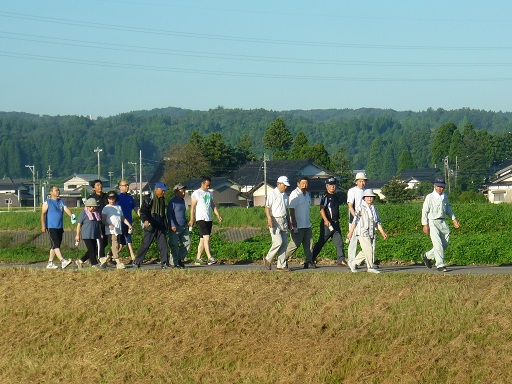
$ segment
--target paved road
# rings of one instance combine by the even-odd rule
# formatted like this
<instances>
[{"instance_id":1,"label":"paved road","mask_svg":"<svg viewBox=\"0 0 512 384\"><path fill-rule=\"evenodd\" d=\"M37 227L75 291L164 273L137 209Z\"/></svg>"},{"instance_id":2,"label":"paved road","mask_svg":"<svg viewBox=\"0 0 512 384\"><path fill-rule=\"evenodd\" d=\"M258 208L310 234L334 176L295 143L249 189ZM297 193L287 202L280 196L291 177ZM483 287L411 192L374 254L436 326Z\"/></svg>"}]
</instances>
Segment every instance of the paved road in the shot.
<instances>
[{"instance_id":1,"label":"paved road","mask_svg":"<svg viewBox=\"0 0 512 384\"><path fill-rule=\"evenodd\" d=\"M384 265L380 267L380 273L420 273L437 275L441 274L450 275L478 275L501 274L512 274L512 265L500 266L449 266L447 273L437 272L435 268L429 269L422 265ZM275 265L272 266L272 272L265 270L262 264L219 264L211 266L196 266L192 264L187 264L187 269L193 271L213 271L218 272L227 271L231 272L236 271L262 271L270 273L289 273L285 272L277 271ZM337 273L350 273L348 268L331 265L321 265L316 269L303 269L301 264L290 264L291 273L318 273L322 272ZM42 263L22 264L0 264L0 268L17 267L25 268L44 269L46 266L46 262ZM144 264L140 270L159 270L161 269L159 264ZM67 267L65 271L78 269L74 263ZM138 270L128 265L125 272ZM104 272L116 271L115 267L108 267ZM366 268L363 267L358 270L358 273L366 273ZM84 270L91 268L84 266ZM53 271L58 272L60 269Z\"/></svg>"}]
</instances>

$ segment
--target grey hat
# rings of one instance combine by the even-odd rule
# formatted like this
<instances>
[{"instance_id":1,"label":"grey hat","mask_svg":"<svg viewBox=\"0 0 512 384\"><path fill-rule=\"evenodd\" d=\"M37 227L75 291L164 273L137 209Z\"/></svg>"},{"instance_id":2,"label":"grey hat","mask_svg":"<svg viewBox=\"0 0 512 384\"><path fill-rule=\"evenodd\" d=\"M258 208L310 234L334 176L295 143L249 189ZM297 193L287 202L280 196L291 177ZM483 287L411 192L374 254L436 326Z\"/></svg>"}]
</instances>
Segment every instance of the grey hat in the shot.
<instances>
[{"instance_id":1,"label":"grey hat","mask_svg":"<svg viewBox=\"0 0 512 384\"><path fill-rule=\"evenodd\" d=\"M178 190L185 189L188 187L180 183L179 183L175 185L173 189L174 191Z\"/></svg>"},{"instance_id":2,"label":"grey hat","mask_svg":"<svg viewBox=\"0 0 512 384\"><path fill-rule=\"evenodd\" d=\"M366 197L376 197L376 194L374 194L373 189L369 188L370 189L365 189L363 193L363 198Z\"/></svg>"},{"instance_id":3,"label":"grey hat","mask_svg":"<svg viewBox=\"0 0 512 384\"><path fill-rule=\"evenodd\" d=\"M87 207L98 207L99 205L96 200L95 198L89 198L85 201L84 205Z\"/></svg>"}]
</instances>

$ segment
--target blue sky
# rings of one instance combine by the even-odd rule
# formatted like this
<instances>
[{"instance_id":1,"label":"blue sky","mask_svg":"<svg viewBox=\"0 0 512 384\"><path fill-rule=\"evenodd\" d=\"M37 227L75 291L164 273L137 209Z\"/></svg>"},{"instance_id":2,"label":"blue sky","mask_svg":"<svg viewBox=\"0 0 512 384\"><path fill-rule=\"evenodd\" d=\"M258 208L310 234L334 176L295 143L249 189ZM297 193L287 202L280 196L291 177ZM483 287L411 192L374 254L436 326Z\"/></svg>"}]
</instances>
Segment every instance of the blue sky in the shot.
<instances>
[{"instance_id":1,"label":"blue sky","mask_svg":"<svg viewBox=\"0 0 512 384\"><path fill-rule=\"evenodd\" d=\"M508 1L388 1L236 1L154 0L140 1L102 0L2 0L0 4L0 110L53 115L78 114L104 117L134 110L173 107L202 110L218 107L250 109L261 108L275 110L373 107L418 111L434 108L454 109L466 107L494 111L511 111L512 67L512 3Z\"/></svg>"}]
</instances>

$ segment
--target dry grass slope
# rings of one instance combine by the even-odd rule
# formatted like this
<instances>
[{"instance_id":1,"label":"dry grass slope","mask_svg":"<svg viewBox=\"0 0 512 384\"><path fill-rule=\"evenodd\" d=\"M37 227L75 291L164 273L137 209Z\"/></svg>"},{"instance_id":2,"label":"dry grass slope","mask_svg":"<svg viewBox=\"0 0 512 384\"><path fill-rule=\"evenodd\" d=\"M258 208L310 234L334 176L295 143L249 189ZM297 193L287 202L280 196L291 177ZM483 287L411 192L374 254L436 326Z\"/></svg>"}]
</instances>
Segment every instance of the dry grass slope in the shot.
<instances>
[{"instance_id":1,"label":"dry grass slope","mask_svg":"<svg viewBox=\"0 0 512 384\"><path fill-rule=\"evenodd\" d=\"M289 274L250 272L142 271L106 273L99 271L55 271L20 269L1 269L1 330L0 383L11 383L342 383L506 383L512 375L511 276L445 276L393 274L376 276L337 273Z\"/></svg>"}]
</instances>

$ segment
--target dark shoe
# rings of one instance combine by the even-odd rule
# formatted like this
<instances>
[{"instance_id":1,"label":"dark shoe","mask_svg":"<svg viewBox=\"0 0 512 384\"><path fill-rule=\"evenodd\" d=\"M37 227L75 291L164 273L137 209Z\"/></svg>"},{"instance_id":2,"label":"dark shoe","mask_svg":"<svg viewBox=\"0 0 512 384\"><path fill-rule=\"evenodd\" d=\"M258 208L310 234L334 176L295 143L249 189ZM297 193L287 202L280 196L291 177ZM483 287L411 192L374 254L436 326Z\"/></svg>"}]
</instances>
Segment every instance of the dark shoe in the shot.
<instances>
[{"instance_id":1,"label":"dark shoe","mask_svg":"<svg viewBox=\"0 0 512 384\"><path fill-rule=\"evenodd\" d=\"M317 269L318 267L316 263L317 262L313 262L309 263L310 265L313 269Z\"/></svg>"},{"instance_id":2,"label":"dark shoe","mask_svg":"<svg viewBox=\"0 0 512 384\"><path fill-rule=\"evenodd\" d=\"M448 272L447 268L444 266L440 267L438 267L437 270L439 272Z\"/></svg>"},{"instance_id":3,"label":"dark shoe","mask_svg":"<svg viewBox=\"0 0 512 384\"><path fill-rule=\"evenodd\" d=\"M182 269L186 268L185 267L185 265L183 261L181 260L179 260L177 266L177 268Z\"/></svg>"},{"instance_id":4,"label":"dark shoe","mask_svg":"<svg viewBox=\"0 0 512 384\"><path fill-rule=\"evenodd\" d=\"M262 259L264 260L264 265L267 270L271 270L271 264L266 258Z\"/></svg>"},{"instance_id":5,"label":"dark shoe","mask_svg":"<svg viewBox=\"0 0 512 384\"><path fill-rule=\"evenodd\" d=\"M430 260L427 258L426 253L423 253L421 256L424 263L426 267L430 269L431 267L432 269L432 264Z\"/></svg>"},{"instance_id":6,"label":"dark shoe","mask_svg":"<svg viewBox=\"0 0 512 384\"><path fill-rule=\"evenodd\" d=\"M162 269L167 269L169 268L169 264L166 263L162 263L161 268Z\"/></svg>"},{"instance_id":7,"label":"dark shoe","mask_svg":"<svg viewBox=\"0 0 512 384\"><path fill-rule=\"evenodd\" d=\"M137 269L140 269L141 268L141 264L140 263L136 263L134 260L133 265L133 267Z\"/></svg>"},{"instance_id":8,"label":"dark shoe","mask_svg":"<svg viewBox=\"0 0 512 384\"><path fill-rule=\"evenodd\" d=\"M309 263L305 262L303 266L304 269L309 269Z\"/></svg>"},{"instance_id":9,"label":"dark shoe","mask_svg":"<svg viewBox=\"0 0 512 384\"><path fill-rule=\"evenodd\" d=\"M338 262L337 265L340 266L344 267L348 267L348 263L344 260L342 260Z\"/></svg>"}]
</instances>

